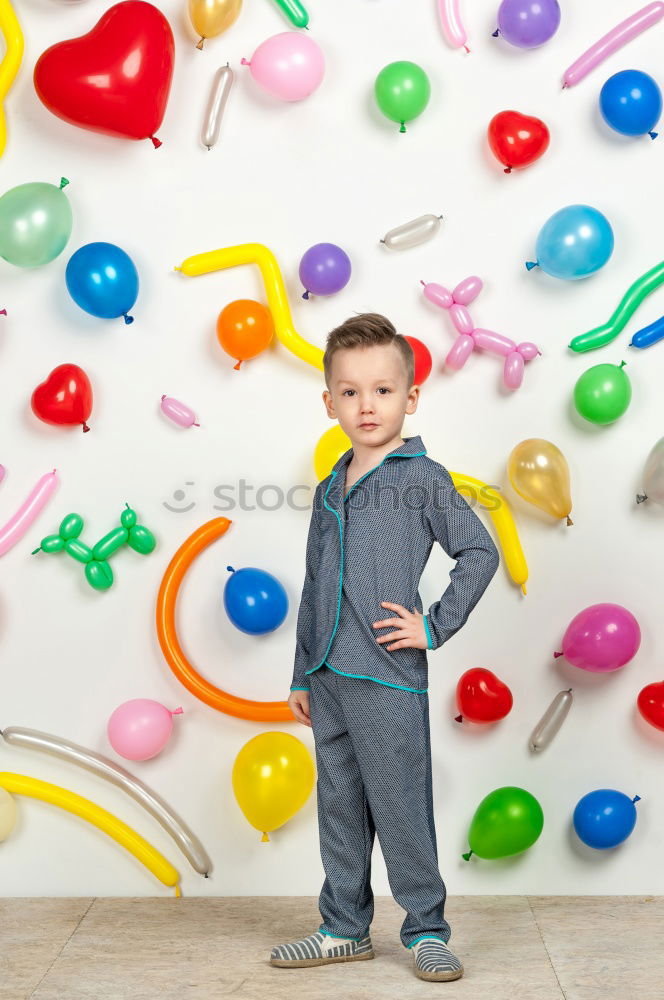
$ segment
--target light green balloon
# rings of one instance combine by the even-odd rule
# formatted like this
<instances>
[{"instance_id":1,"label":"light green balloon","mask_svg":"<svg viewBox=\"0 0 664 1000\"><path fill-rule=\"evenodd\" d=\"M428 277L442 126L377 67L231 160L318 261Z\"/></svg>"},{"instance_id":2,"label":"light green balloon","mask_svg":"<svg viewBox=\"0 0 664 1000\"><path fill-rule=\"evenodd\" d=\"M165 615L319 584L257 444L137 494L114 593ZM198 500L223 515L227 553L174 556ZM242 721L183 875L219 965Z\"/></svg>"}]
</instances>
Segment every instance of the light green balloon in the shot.
<instances>
[{"instance_id":1,"label":"light green balloon","mask_svg":"<svg viewBox=\"0 0 664 1000\"><path fill-rule=\"evenodd\" d=\"M381 111L389 119L400 123L402 132L406 131L405 122L416 118L427 107L431 90L429 79L424 70L418 64L408 61L396 61L385 66L378 75L375 82L375 97Z\"/></svg>"},{"instance_id":2,"label":"light green balloon","mask_svg":"<svg viewBox=\"0 0 664 1000\"><path fill-rule=\"evenodd\" d=\"M601 425L610 424L624 414L630 404L632 393L631 383L623 368L625 361L620 366L607 363L593 366L580 376L574 388L574 404L579 414L590 422Z\"/></svg>"},{"instance_id":3,"label":"light green balloon","mask_svg":"<svg viewBox=\"0 0 664 1000\"><path fill-rule=\"evenodd\" d=\"M543 811L537 799L525 789L514 786L504 786L488 794L480 803L472 820L469 833L469 843L472 850L463 856L467 861L472 853L486 859L495 859L520 853L534 844L542 832L544 821Z\"/></svg>"},{"instance_id":4,"label":"light green balloon","mask_svg":"<svg viewBox=\"0 0 664 1000\"><path fill-rule=\"evenodd\" d=\"M0 199L0 256L15 266L29 268L41 266L55 259L64 249L72 232L73 218L70 204L62 189L69 182L63 177L60 187L47 183L37 182L20 185L9 190Z\"/></svg>"}]
</instances>

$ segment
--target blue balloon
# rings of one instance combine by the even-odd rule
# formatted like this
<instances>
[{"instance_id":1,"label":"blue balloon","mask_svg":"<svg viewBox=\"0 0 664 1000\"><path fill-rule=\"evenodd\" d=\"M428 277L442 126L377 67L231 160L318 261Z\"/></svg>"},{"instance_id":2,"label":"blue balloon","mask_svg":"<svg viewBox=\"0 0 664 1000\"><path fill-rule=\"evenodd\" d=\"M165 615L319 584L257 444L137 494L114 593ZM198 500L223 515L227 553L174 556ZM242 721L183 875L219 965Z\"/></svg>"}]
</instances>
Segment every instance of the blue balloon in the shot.
<instances>
[{"instance_id":1,"label":"blue balloon","mask_svg":"<svg viewBox=\"0 0 664 1000\"><path fill-rule=\"evenodd\" d=\"M271 574L258 568L248 567L235 571L232 566L226 567L232 574L226 582L224 589L224 605L229 618L239 630L252 635L259 635L273 631L283 623L288 611L288 597L280 581Z\"/></svg>"},{"instance_id":2,"label":"blue balloon","mask_svg":"<svg viewBox=\"0 0 664 1000\"><path fill-rule=\"evenodd\" d=\"M661 115L662 109L662 96L659 86L651 76L638 70L623 70L610 77L602 87L599 100L601 114L608 125L620 134L632 136L649 134L653 140L658 135L653 130Z\"/></svg>"},{"instance_id":3,"label":"blue balloon","mask_svg":"<svg viewBox=\"0 0 664 1000\"><path fill-rule=\"evenodd\" d=\"M651 324L639 330L633 335L629 345L642 349L644 349L664 339L664 315Z\"/></svg>"},{"instance_id":4,"label":"blue balloon","mask_svg":"<svg viewBox=\"0 0 664 1000\"><path fill-rule=\"evenodd\" d=\"M623 842L631 833L636 823L637 816L635 803L641 799L637 794L632 800L622 792L611 789L600 789L589 793L580 799L574 811L573 822L575 830L580 839L589 846L598 849L605 849L614 847Z\"/></svg>"},{"instance_id":5,"label":"blue balloon","mask_svg":"<svg viewBox=\"0 0 664 1000\"><path fill-rule=\"evenodd\" d=\"M527 270L539 266L550 275L563 279L575 280L588 276L602 267L611 256L614 246L614 238L611 226L603 214L591 206L579 204L567 206L552 215L543 226L537 238L536 249L537 262L526 262Z\"/></svg>"},{"instance_id":6,"label":"blue balloon","mask_svg":"<svg viewBox=\"0 0 664 1000\"><path fill-rule=\"evenodd\" d=\"M134 318L127 314L135 303L138 293L138 273L132 260L119 246L105 242L95 242L83 246L73 254L67 265L65 278L68 291L76 303L85 311L99 318L114 318L124 315L125 323L132 323Z\"/></svg>"}]
</instances>

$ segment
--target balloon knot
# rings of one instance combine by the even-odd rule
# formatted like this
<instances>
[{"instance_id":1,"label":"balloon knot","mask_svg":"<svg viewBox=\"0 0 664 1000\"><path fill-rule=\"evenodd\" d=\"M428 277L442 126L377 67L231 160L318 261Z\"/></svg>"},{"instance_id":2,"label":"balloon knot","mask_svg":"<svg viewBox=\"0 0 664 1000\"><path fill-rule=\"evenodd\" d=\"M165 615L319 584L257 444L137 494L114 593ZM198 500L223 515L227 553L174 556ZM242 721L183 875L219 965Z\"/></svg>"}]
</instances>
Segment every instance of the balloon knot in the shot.
<instances>
[{"instance_id":1,"label":"balloon knot","mask_svg":"<svg viewBox=\"0 0 664 1000\"><path fill-rule=\"evenodd\" d=\"M130 315L125 313L124 315L123 313L125 325L129 325L134 322L134 318Z\"/></svg>"},{"instance_id":2,"label":"balloon knot","mask_svg":"<svg viewBox=\"0 0 664 1000\"><path fill-rule=\"evenodd\" d=\"M155 149L157 149L162 145L162 141L158 139L158 138L154 136L150 136L149 138L150 138L152 142Z\"/></svg>"},{"instance_id":3,"label":"balloon knot","mask_svg":"<svg viewBox=\"0 0 664 1000\"><path fill-rule=\"evenodd\" d=\"M564 89L568 89L568 85L569 86L567 82L563 82L562 87L563 91Z\"/></svg>"},{"instance_id":4,"label":"balloon knot","mask_svg":"<svg viewBox=\"0 0 664 1000\"><path fill-rule=\"evenodd\" d=\"M59 184L60 191L70 183L68 179L64 177L61 177L60 186Z\"/></svg>"},{"instance_id":5,"label":"balloon knot","mask_svg":"<svg viewBox=\"0 0 664 1000\"><path fill-rule=\"evenodd\" d=\"M0 315L7 315L7 311L6 308L4 308L0 310Z\"/></svg>"},{"instance_id":6,"label":"balloon knot","mask_svg":"<svg viewBox=\"0 0 664 1000\"><path fill-rule=\"evenodd\" d=\"M539 266L537 262L528 261L524 263L528 271L530 271L534 268L538 266Z\"/></svg>"},{"instance_id":7,"label":"balloon knot","mask_svg":"<svg viewBox=\"0 0 664 1000\"><path fill-rule=\"evenodd\" d=\"M636 500L637 504L639 504L647 500L648 499L647 495L643 494L637 494L636 496Z\"/></svg>"},{"instance_id":8,"label":"balloon knot","mask_svg":"<svg viewBox=\"0 0 664 1000\"><path fill-rule=\"evenodd\" d=\"M567 526L573 526L574 523L571 518L567 514L566 521Z\"/></svg>"},{"instance_id":9,"label":"balloon knot","mask_svg":"<svg viewBox=\"0 0 664 1000\"><path fill-rule=\"evenodd\" d=\"M308 300L309 298L309 291L307 290L306 289L302 296L303 299Z\"/></svg>"},{"instance_id":10,"label":"balloon knot","mask_svg":"<svg viewBox=\"0 0 664 1000\"><path fill-rule=\"evenodd\" d=\"M460 715L456 717L455 717L454 721L458 722L456 723L460 723L463 721L463 717L464 716Z\"/></svg>"},{"instance_id":11,"label":"balloon knot","mask_svg":"<svg viewBox=\"0 0 664 1000\"><path fill-rule=\"evenodd\" d=\"M405 123L404 121L401 121L400 130L399 128L400 133L404 133L406 132L406 128Z\"/></svg>"},{"instance_id":12,"label":"balloon knot","mask_svg":"<svg viewBox=\"0 0 664 1000\"><path fill-rule=\"evenodd\" d=\"M41 549L41 547L38 547L38 548L32 551L31 554L35 554L39 552Z\"/></svg>"},{"instance_id":13,"label":"balloon knot","mask_svg":"<svg viewBox=\"0 0 664 1000\"><path fill-rule=\"evenodd\" d=\"M618 367L623 368L621 367L626 366L626 362L625 361L621 361L620 366Z\"/></svg>"},{"instance_id":14,"label":"balloon knot","mask_svg":"<svg viewBox=\"0 0 664 1000\"><path fill-rule=\"evenodd\" d=\"M504 173L509 174L512 172L512 167L510 166L508 166L504 168Z\"/></svg>"},{"instance_id":15,"label":"balloon knot","mask_svg":"<svg viewBox=\"0 0 664 1000\"><path fill-rule=\"evenodd\" d=\"M173 715L173 716L183 714L183 707L179 707L170 714Z\"/></svg>"},{"instance_id":16,"label":"balloon knot","mask_svg":"<svg viewBox=\"0 0 664 1000\"><path fill-rule=\"evenodd\" d=\"M83 422L83 431L84 433L89 431L90 429L86 422Z\"/></svg>"},{"instance_id":17,"label":"balloon knot","mask_svg":"<svg viewBox=\"0 0 664 1000\"><path fill-rule=\"evenodd\" d=\"M562 652L554 652L553 656L555 657L553 658L557 658L564 655L564 653Z\"/></svg>"},{"instance_id":18,"label":"balloon knot","mask_svg":"<svg viewBox=\"0 0 664 1000\"><path fill-rule=\"evenodd\" d=\"M233 366L234 368L234 370L239 370L242 362L241 360L238 360L237 364Z\"/></svg>"},{"instance_id":19,"label":"balloon knot","mask_svg":"<svg viewBox=\"0 0 664 1000\"><path fill-rule=\"evenodd\" d=\"M240 59L241 65L250 66L251 64L251 62L246 60L243 56L241 60Z\"/></svg>"},{"instance_id":20,"label":"balloon knot","mask_svg":"<svg viewBox=\"0 0 664 1000\"><path fill-rule=\"evenodd\" d=\"M464 43L463 48L464 48L466 53L470 55L471 51L469 47L465 44Z\"/></svg>"},{"instance_id":21,"label":"balloon knot","mask_svg":"<svg viewBox=\"0 0 664 1000\"><path fill-rule=\"evenodd\" d=\"M650 137L653 140L657 138L658 134L657 132L649 131L648 134Z\"/></svg>"},{"instance_id":22,"label":"balloon knot","mask_svg":"<svg viewBox=\"0 0 664 1000\"><path fill-rule=\"evenodd\" d=\"M637 803L636 802L641 800L641 798L639 795L635 795L635 796L632 800L633 803Z\"/></svg>"},{"instance_id":23,"label":"balloon knot","mask_svg":"<svg viewBox=\"0 0 664 1000\"><path fill-rule=\"evenodd\" d=\"M499 37L500 31L498 27L492 34L492 37Z\"/></svg>"},{"instance_id":24,"label":"balloon knot","mask_svg":"<svg viewBox=\"0 0 664 1000\"><path fill-rule=\"evenodd\" d=\"M269 837L267 832L263 830L263 835L261 839L261 843L265 842L269 842Z\"/></svg>"},{"instance_id":25,"label":"balloon knot","mask_svg":"<svg viewBox=\"0 0 664 1000\"><path fill-rule=\"evenodd\" d=\"M196 49L201 50L203 49L205 37L204 39L204 36L200 38L200 39L196 45Z\"/></svg>"},{"instance_id":26,"label":"balloon knot","mask_svg":"<svg viewBox=\"0 0 664 1000\"><path fill-rule=\"evenodd\" d=\"M229 564L226 568L228 569L226 570L233 573L234 572L235 572L234 568L231 566Z\"/></svg>"},{"instance_id":27,"label":"balloon knot","mask_svg":"<svg viewBox=\"0 0 664 1000\"><path fill-rule=\"evenodd\" d=\"M469 860L473 853L472 849L471 851L462 854L462 857L467 861Z\"/></svg>"}]
</instances>

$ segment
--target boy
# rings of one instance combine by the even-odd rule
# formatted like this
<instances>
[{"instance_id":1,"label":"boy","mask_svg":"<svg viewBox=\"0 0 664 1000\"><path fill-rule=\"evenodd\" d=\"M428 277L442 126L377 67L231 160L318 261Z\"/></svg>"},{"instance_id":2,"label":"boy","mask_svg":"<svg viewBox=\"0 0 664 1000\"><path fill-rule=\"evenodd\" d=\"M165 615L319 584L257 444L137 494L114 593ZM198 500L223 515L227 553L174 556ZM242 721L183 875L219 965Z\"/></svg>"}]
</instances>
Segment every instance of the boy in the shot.
<instances>
[{"instance_id":1,"label":"boy","mask_svg":"<svg viewBox=\"0 0 664 1000\"><path fill-rule=\"evenodd\" d=\"M318 903L323 922L310 936L273 948L271 965L294 968L374 958L369 931L374 905L369 875L374 836L377 832L393 896L407 913L399 937L413 953L416 976L431 981L458 979L463 973L462 963L447 945L452 932L443 914L447 890L439 872L433 811L426 650L437 649L462 627L496 571L499 553L481 521L455 488L447 469L427 456L421 437L400 438L405 415L415 413L420 392L414 381L414 355L408 342L383 315L364 314L351 318L328 335L324 357L326 389L322 394L329 418L337 420L353 444L315 490L306 554L306 574L298 616L295 660L289 704L297 720L312 727L316 749L318 809L321 858L326 875ZM418 585L435 539L456 562L445 593L424 615Z\"/></svg>"}]
</instances>

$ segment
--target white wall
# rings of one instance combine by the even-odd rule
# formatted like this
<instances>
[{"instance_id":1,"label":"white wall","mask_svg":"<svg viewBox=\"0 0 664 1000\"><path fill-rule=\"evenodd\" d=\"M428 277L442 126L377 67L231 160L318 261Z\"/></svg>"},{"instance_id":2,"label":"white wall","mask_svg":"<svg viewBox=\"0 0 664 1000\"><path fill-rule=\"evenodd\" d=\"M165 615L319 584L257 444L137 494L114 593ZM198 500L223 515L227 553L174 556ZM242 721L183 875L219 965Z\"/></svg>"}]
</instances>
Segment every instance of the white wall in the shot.
<instances>
[{"instance_id":1,"label":"white wall","mask_svg":"<svg viewBox=\"0 0 664 1000\"><path fill-rule=\"evenodd\" d=\"M357 310L378 310L427 343L439 364L454 340L448 319L422 300L419 278L452 284L475 272L486 287L471 310L477 322L543 348L515 395L500 391L500 364L493 356L472 357L461 374L433 374L403 432L421 434L432 458L490 482L506 483L505 462L515 443L534 435L554 440L567 456L573 480L574 528L552 525L508 491L530 567L529 595L523 599L502 568L462 634L429 658L435 801L441 868L449 893L655 893L664 891L660 860L662 735L640 723L634 704L640 687L661 677L661 514L633 504L644 460L661 431L664 346L642 354L627 350L628 332L611 347L579 358L565 348L570 338L606 319L629 284L661 258L661 140L621 142L598 122L597 93L610 73L633 65L661 78L662 25L652 29L571 91L560 91L560 73L586 46L633 10L631 1L565 5L559 34L541 50L523 53L491 38L497 3L464 4L472 56L448 49L439 33L433 0L312 0L312 34L326 50L327 76L318 94L301 104L279 104L260 94L239 59L287 24L271 1L249 3L233 29L197 52L178 1L161 3L176 32L176 70L159 151L69 127L45 111L31 87L32 67L48 43L87 31L105 7L95 1L75 6L25 0L20 9L28 46L20 79L9 100L9 144L2 165L2 190L27 181L67 178L75 222L70 244L58 260L36 273L0 266L0 296L10 315L0 323L2 462L10 472L0 488L1 522L11 515L41 473L57 466L61 488L23 542L2 559L0 579L0 725L43 729L113 756L105 735L107 717L125 699L148 696L184 709L171 744L156 760L129 766L186 817L215 860L214 877L206 883L191 870L160 828L122 793L60 761L0 745L0 769L31 774L76 790L127 820L181 868L184 894L317 894L322 882L315 797L263 847L237 806L229 780L235 755L252 735L278 727L295 734L313 751L311 731L297 725L256 724L217 713L193 698L172 676L159 651L153 622L156 591L173 551L201 523L214 515L217 484L314 484L311 450L327 426L319 374L277 346L236 373L215 340L216 313L231 299L264 294L253 267L187 280L171 269L189 254L246 241L267 243L281 262L299 330L322 347L327 330ZM211 681L251 699L285 699L289 689L308 512L236 510L229 534L197 560L182 593L178 623L190 658ZM19 826L0 850L1 895L148 895L167 892L120 847L83 822L37 801L21 800ZM617 243L610 264L587 281L567 283L524 270L540 227L552 212L571 202L589 202L608 214ZM96 321L73 305L63 284L66 261L78 246L94 240L116 241L134 257L142 278L134 325ZM74 509L86 518L85 538L96 540L114 525L126 500L158 537L158 550L145 559L128 550L114 558L116 584L104 595L92 591L71 559L28 553ZM569 621L581 608L602 600L623 603L638 616L644 637L636 660L613 676L591 676L551 658ZM502 784L523 784L542 802L546 826L534 849L506 863L461 860L471 816L483 795ZM272 636L255 640L236 631L223 612L222 591L228 565L259 565L281 577L292 604L286 624ZM90 434L52 429L32 417L29 394L54 366L68 360L84 366L95 384ZM642 796L633 837L615 852L591 852L570 831L572 809L583 794L604 785ZM631 409L615 426L597 430L573 417L569 403L575 379L591 364L626 359L634 390ZM553 133L550 151L539 164L507 178L486 149L485 129L494 112L511 107L543 117ZM384 63L410 57L428 70L434 88L430 107L405 135L381 118L372 101L373 79ZM480 664L495 670L514 690L514 710L500 725L483 730L453 723L455 684L463 670ZM311 243L330 240L345 247L353 259L353 280L339 296L302 303L297 273L300 255ZM238 75L217 148L207 153L198 140L211 75L228 59ZM391 256L377 242L388 228L427 211L445 213L443 232L423 247ZM563 730L546 754L529 756L528 734L557 690L574 685L577 700ZM202 427L181 433L157 412L162 392L184 399L198 410ZM451 563L437 546L420 585L425 608L443 592ZM190 513L170 513L163 503L182 488L197 505ZM631 331L662 314L661 294L641 307ZM377 894L390 892L379 849L372 880Z\"/></svg>"}]
</instances>

